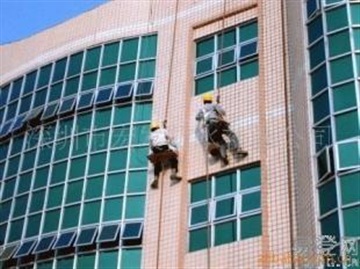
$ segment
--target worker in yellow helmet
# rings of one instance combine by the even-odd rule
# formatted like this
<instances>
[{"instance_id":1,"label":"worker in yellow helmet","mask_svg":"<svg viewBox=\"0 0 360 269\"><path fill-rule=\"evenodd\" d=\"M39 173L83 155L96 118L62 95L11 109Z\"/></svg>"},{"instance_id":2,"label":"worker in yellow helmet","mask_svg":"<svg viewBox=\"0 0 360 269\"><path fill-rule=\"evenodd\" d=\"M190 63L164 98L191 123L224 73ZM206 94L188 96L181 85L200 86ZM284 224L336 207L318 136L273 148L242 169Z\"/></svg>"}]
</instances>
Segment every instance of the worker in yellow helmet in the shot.
<instances>
[{"instance_id":1,"label":"worker in yellow helmet","mask_svg":"<svg viewBox=\"0 0 360 269\"><path fill-rule=\"evenodd\" d=\"M196 121L203 121L207 129L207 134L208 142L211 143L218 144L219 146L220 157L225 165L228 165L227 150L228 146L226 142L223 137L223 135L227 136L230 141L229 145L229 149L234 153L242 157L244 157L248 155L247 151L242 150L239 145L239 141L236 135L229 127L230 124L225 120L225 110L217 103L213 103L213 95L210 93L205 93L202 97L203 102L203 106L198 112L196 116Z\"/></svg>"},{"instance_id":2,"label":"worker in yellow helmet","mask_svg":"<svg viewBox=\"0 0 360 269\"><path fill-rule=\"evenodd\" d=\"M177 175L178 171L178 161L176 152L176 148L168 134L167 130L165 128L161 128L159 121L152 121L150 128L151 131L150 136L150 147L154 155L166 152L169 152L169 159L166 161L169 161L171 169L171 175L170 177L172 181L180 181L181 177ZM154 163L154 177L151 183L151 188L157 188L158 184L159 176L162 169L162 161L158 161Z\"/></svg>"}]
</instances>

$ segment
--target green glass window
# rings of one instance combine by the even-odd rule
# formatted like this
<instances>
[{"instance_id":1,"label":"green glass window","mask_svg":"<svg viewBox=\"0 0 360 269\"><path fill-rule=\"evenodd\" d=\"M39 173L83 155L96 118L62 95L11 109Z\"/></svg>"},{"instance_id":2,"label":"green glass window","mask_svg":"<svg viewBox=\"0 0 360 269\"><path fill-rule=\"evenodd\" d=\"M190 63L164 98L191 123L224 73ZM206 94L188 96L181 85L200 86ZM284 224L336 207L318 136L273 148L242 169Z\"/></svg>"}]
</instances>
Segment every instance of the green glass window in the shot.
<instances>
[{"instance_id":1,"label":"green glass window","mask_svg":"<svg viewBox=\"0 0 360 269\"><path fill-rule=\"evenodd\" d=\"M20 158L19 154L18 156L10 158L8 162L7 173L7 177L17 174Z\"/></svg>"},{"instance_id":2,"label":"green glass window","mask_svg":"<svg viewBox=\"0 0 360 269\"><path fill-rule=\"evenodd\" d=\"M55 64L53 78L52 77L52 82L56 82L63 79L65 74L65 71L67 63L67 58L65 58L58 60Z\"/></svg>"},{"instance_id":3,"label":"green glass window","mask_svg":"<svg viewBox=\"0 0 360 269\"><path fill-rule=\"evenodd\" d=\"M143 192L147 191L146 190L147 180L147 171L131 171L133 172L129 172L129 176L127 190L128 193Z\"/></svg>"},{"instance_id":4,"label":"green glass window","mask_svg":"<svg viewBox=\"0 0 360 269\"><path fill-rule=\"evenodd\" d=\"M116 71L116 67L112 67L110 68L102 69L100 73L100 86L104 86L106 85L113 84L115 83Z\"/></svg>"},{"instance_id":5,"label":"green glass window","mask_svg":"<svg viewBox=\"0 0 360 269\"><path fill-rule=\"evenodd\" d=\"M189 246L189 251L191 252L203 249L208 248L208 229L211 229L207 227L199 229L190 231Z\"/></svg>"},{"instance_id":6,"label":"green glass window","mask_svg":"<svg viewBox=\"0 0 360 269\"><path fill-rule=\"evenodd\" d=\"M88 178L86 186L85 199L89 199L98 198L102 196L102 192L103 188L104 178L100 176L101 177Z\"/></svg>"},{"instance_id":7,"label":"green glass window","mask_svg":"<svg viewBox=\"0 0 360 269\"><path fill-rule=\"evenodd\" d=\"M115 43L107 44L104 46L104 50L102 60L102 66L104 66L111 65L116 63L118 59L119 49L119 43L117 42Z\"/></svg>"},{"instance_id":8,"label":"green glass window","mask_svg":"<svg viewBox=\"0 0 360 269\"><path fill-rule=\"evenodd\" d=\"M327 81L326 66L324 63L322 66L316 69L316 71L313 71L311 75L311 80L312 94L314 95L326 87L327 87Z\"/></svg>"},{"instance_id":9,"label":"green glass window","mask_svg":"<svg viewBox=\"0 0 360 269\"><path fill-rule=\"evenodd\" d=\"M115 251L102 251L101 253L100 251L98 268L109 269L113 268L117 268L118 258L118 250L113 250ZM130 268L134 268L132 264ZM126 267L121 267L124 268L128 268Z\"/></svg>"},{"instance_id":10,"label":"green glass window","mask_svg":"<svg viewBox=\"0 0 360 269\"><path fill-rule=\"evenodd\" d=\"M152 110L152 103L148 102L146 103L137 103L135 104L134 121L142 121L151 120Z\"/></svg>"},{"instance_id":11,"label":"green glass window","mask_svg":"<svg viewBox=\"0 0 360 269\"><path fill-rule=\"evenodd\" d=\"M6 180L4 183L4 188L2 196L2 200L4 200L13 196L15 187L16 179L17 178L11 178L13 179Z\"/></svg>"},{"instance_id":12,"label":"green glass window","mask_svg":"<svg viewBox=\"0 0 360 269\"><path fill-rule=\"evenodd\" d=\"M26 211L28 200L28 194L27 194L20 196L15 199L15 205L12 216L14 218L24 215Z\"/></svg>"},{"instance_id":13,"label":"green glass window","mask_svg":"<svg viewBox=\"0 0 360 269\"><path fill-rule=\"evenodd\" d=\"M51 161L52 149L53 145L51 144L46 144L48 145L41 146L40 149L38 160L38 165L41 165L49 163Z\"/></svg>"},{"instance_id":14,"label":"green glass window","mask_svg":"<svg viewBox=\"0 0 360 269\"><path fill-rule=\"evenodd\" d=\"M26 79L23 91L23 95L29 93L33 91L35 86L36 80L37 72L36 70L32 72L27 74L26 77Z\"/></svg>"},{"instance_id":15,"label":"green glass window","mask_svg":"<svg viewBox=\"0 0 360 269\"><path fill-rule=\"evenodd\" d=\"M9 105L8 106L7 114L6 116L6 120L7 120L11 119L15 117L18 103L16 100L15 102Z\"/></svg>"},{"instance_id":16,"label":"green glass window","mask_svg":"<svg viewBox=\"0 0 360 269\"><path fill-rule=\"evenodd\" d=\"M89 174L93 174L102 173L105 171L106 155L108 155L105 153L100 153L96 154L90 155Z\"/></svg>"},{"instance_id":17,"label":"green glass window","mask_svg":"<svg viewBox=\"0 0 360 269\"><path fill-rule=\"evenodd\" d=\"M332 83L335 83L349 79L353 77L353 69L351 68L352 64L352 61L351 56L344 56L346 57L339 58L335 60L330 61L330 65L331 77Z\"/></svg>"},{"instance_id":18,"label":"green glass window","mask_svg":"<svg viewBox=\"0 0 360 269\"><path fill-rule=\"evenodd\" d=\"M52 184L61 182L65 181L66 172L67 168L67 162L65 161L66 162L62 162L54 164L53 167L51 179L51 182Z\"/></svg>"},{"instance_id":19,"label":"green glass window","mask_svg":"<svg viewBox=\"0 0 360 269\"><path fill-rule=\"evenodd\" d=\"M212 53L215 51L214 37L210 37L210 38L205 39L201 41L197 42L196 47L196 56L197 58L207 54Z\"/></svg>"},{"instance_id":20,"label":"green glass window","mask_svg":"<svg viewBox=\"0 0 360 269\"><path fill-rule=\"evenodd\" d=\"M65 258L62 258L57 260L57 264L56 268L59 269L69 269L73 268L74 261L74 257L69 257Z\"/></svg>"},{"instance_id":21,"label":"green glass window","mask_svg":"<svg viewBox=\"0 0 360 269\"><path fill-rule=\"evenodd\" d=\"M258 36L258 28L256 20L255 22L254 22L247 24L244 25L240 27L240 40L241 42L254 38Z\"/></svg>"},{"instance_id":22,"label":"green glass window","mask_svg":"<svg viewBox=\"0 0 360 269\"><path fill-rule=\"evenodd\" d=\"M260 167L253 167L251 168L245 169L241 171L241 182L240 186L241 190L257 186L260 186L261 182L261 174Z\"/></svg>"},{"instance_id":23,"label":"green glass window","mask_svg":"<svg viewBox=\"0 0 360 269\"><path fill-rule=\"evenodd\" d=\"M155 73L155 61L153 60L149 60L151 61L144 61L140 62L139 67L138 78L150 78L154 77Z\"/></svg>"},{"instance_id":24,"label":"green glass window","mask_svg":"<svg viewBox=\"0 0 360 269\"><path fill-rule=\"evenodd\" d=\"M346 7L345 5L338 8L327 11L326 14L327 30L328 32L333 31L337 29L342 28L348 26L348 21L346 9Z\"/></svg>"},{"instance_id":25,"label":"green glass window","mask_svg":"<svg viewBox=\"0 0 360 269\"><path fill-rule=\"evenodd\" d=\"M360 151L357 141L354 141L346 143L340 144L338 146L339 164L339 168L346 168L360 165L359 151Z\"/></svg>"},{"instance_id":26,"label":"green glass window","mask_svg":"<svg viewBox=\"0 0 360 269\"><path fill-rule=\"evenodd\" d=\"M240 223L241 225L241 239L245 239L257 236L259 236L262 234L261 215L254 215L256 216L251 216L244 218L242 218Z\"/></svg>"},{"instance_id":27,"label":"green glass window","mask_svg":"<svg viewBox=\"0 0 360 269\"><path fill-rule=\"evenodd\" d=\"M67 75L69 77L80 73L81 71L83 56L83 52L80 52L76 54L70 56L70 58Z\"/></svg>"},{"instance_id":28,"label":"green glass window","mask_svg":"<svg viewBox=\"0 0 360 269\"><path fill-rule=\"evenodd\" d=\"M142 218L144 217L145 197L146 196L128 196L127 199L126 206L125 217L126 219L137 218Z\"/></svg>"},{"instance_id":29,"label":"green glass window","mask_svg":"<svg viewBox=\"0 0 360 269\"><path fill-rule=\"evenodd\" d=\"M122 82L131 81L135 79L136 63L130 63L126 64L120 65L120 69L118 77L118 82Z\"/></svg>"},{"instance_id":30,"label":"green glass window","mask_svg":"<svg viewBox=\"0 0 360 269\"><path fill-rule=\"evenodd\" d=\"M37 146L37 145L40 140L40 131L36 130L35 130L28 132L27 138L25 146L25 149L29 149Z\"/></svg>"},{"instance_id":31,"label":"green glass window","mask_svg":"<svg viewBox=\"0 0 360 269\"><path fill-rule=\"evenodd\" d=\"M52 85L49 93L49 102L60 99L62 93L63 83L64 82L62 82Z\"/></svg>"},{"instance_id":32,"label":"green glass window","mask_svg":"<svg viewBox=\"0 0 360 269\"><path fill-rule=\"evenodd\" d=\"M323 35L323 31L322 18L323 17L319 16L317 18L311 21L308 25L308 34L309 44L316 40L321 36Z\"/></svg>"},{"instance_id":33,"label":"green glass window","mask_svg":"<svg viewBox=\"0 0 360 269\"><path fill-rule=\"evenodd\" d=\"M85 135L81 135L74 137L73 143L72 154L74 156L83 154L87 153L88 148L89 144L89 134L83 134Z\"/></svg>"},{"instance_id":34,"label":"green glass window","mask_svg":"<svg viewBox=\"0 0 360 269\"><path fill-rule=\"evenodd\" d=\"M338 115L335 117L336 129L336 133L337 141L343 140L349 138L358 136L360 133L359 125L358 121L357 110L349 112Z\"/></svg>"},{"instance_id":35,"label":"green glass window","mask_svg":"<svg viewBox=\"0 0 360 269\"><path fill-rule=\"evenodd\" d=\"M236 191L236 172L231 172L233 173L229 173L221 175L216 177L215 184L215 196L219 196L225 194L232 193ZM206 197L207 196L203 197L206 198Z\"/></svg>"},{"instance_id":36,"label":"green glass window","mask_svg":"<svg viewBox=\"0 0 360 269\"><path fill-rule=\"evenodd\" d=\"M135 39L124 40L122 43L121 58L121 62L131 61L136 60L137 56L138 47L138 43L139 39L137 38L133 38Z\"/></svg>"},{"instance_id":37,"label":"green glass window","mask_svg":"<svg viewBox=\"0 0 360 269\"><path fill-rule=\"evenodd\" d=\"M120 220L122 215L122 211L123 199L121 198L113 198L111 199L106 199L105 202L104 213L103 217L103 221L109 221L116 220Z\"/></svg>"},{"instance_id":38,"label":"green glass window","mask_svg":"<svg viewBox=\"0 0 360 269\"><path fill-rule=\"evenodd\" d=\"M66 197L66 201L65 201L67 204L77 202L81 200L83 191L83 180L79 180L79 181L72 182L68 184L67 192Z\"/></svg>"},{"instance_id":39,"label":"green glass window","mask_svg":"<svg viewBox=\"0 0 360 269\"><path fill-rule=\"evenodd\" d=\"M344 205L352 203L359 202L360 200L360 172L354 172L356 173L347 174L340 177L341 189L342 204Z\"/></svg>"},{"instance_id":40,"label":"green glass window","mask_svg":"<svg viewBox=\"0 0 360 269\"><path fill-rule=\"evenodd\" d=\"M47 88L42 88L44 89L38 90L35 94L35 98L33 106L33 108L40 106L45 104L47 93L48 92Z\"/></svg>"},{"instance_id":41,"label":"green glass window","mask_svg":"<svg viewBox=\"0 0 360 269\"><path fill-rule=\"evenodd\" d=\"M21 114L30 110L31 103L32 97L32 95L28 95L28 96L22 98L21 100L21 104L18 114ZM1 118L0 116L0 120L1 122Z\"/></svg>"},{"instance_id":42,"label":"green glass window","mask_svg":"<svg viewBox=\"0 0 360 269\"><path fill-rule=\"evenodd\" d=\"M344 224L345 236L352 237L356 237L360 236L360 206L356 206L354 207L348 208L343 210Z\"/></svg>"},{"instance_id":43,"label":"green glass window","mask_svg":"<svg viewBox=\"0 0 360 269\"><path fill-rule=\"evenodd\" d=\"M241 64L240 67L240 79L243 80L253 77L258 75L258 60L253 60L255 61L251 61Z\"/></svg>"},{"instance_id":44,"label":"green glass window","mask_svg":"<svg viewBox=\"0 0 360 269\"><path fill-rule=\"evenodd\" d=\"M121 150L115 150L110 152L110 156L109 169L111 171L117 170L121 170L126 168L127 158L127 154L128 150L127 149L123 149Z\"/></svg>"},{"instance_id":45,"label":"green glass window","mask_svg":"<svg viewBox=\"0 0 360 269\"><path fill-rule=\"evenodd\" d=\"M91 151L97 151L107 149L108 142L109 138L109 130L103 130L101 131L93 132L92 137L92 142Z\"/></svg>"},{"instance_id":46,"label":"green glass window","mask_svg":"<svg viewBox=\"0 0 360 269\"><path fill-rule=\"evenodd\" d=\"M101 201L95 201L93 202L89 202L84 204L83 215L82 220L82 224L90 224L99 222L100 210L101 205Z\"/></svg>"},{"instance_id":47,"label":"green glass window","mask_svg":"<svg viewBox=\"0 0 360 269\"><path fill-rule=\"evenodd\" d=\"M218 47L217 45L218 50L232 46L236 44L236 31L237 30L234 29L224 32L224 34L220 34L217 36L218 40ZM248 27L246 31L245 27L246 26L242 27L244 37L249 36L251 35L251 31L250 28ZM250 31L248 31L249 29ZM256 35L255 36L256 38Z\"/></svg>"},{"instance_id":48,"label":"green glass window","mask_svg":"<svg viewBox=\"0 0 360 269\"><path fill-rule=\"evenodd\" d=\"M17 99L20 95L22 87L23 81L23 77L22 77L17 80L13 82L12 90L11 92L10 101Z\"/></svg>"},{"instance_id":49,"label":"green glass window","mask_svg":"<svg viewBox=\"0 0 360 269\"><path fill-rule=\"evenodd\" d=\"M329 100L328 91L325 91L325 92L313 99L313 110L314 122L317 122L322 119L330 115Z\"/></svg>"},{"instance_id":50,"label":"green glass window","mask_svg":"<svg viewBox=\"0 0 360 269\"><path fill-rule=\"evenodd\" d=\"M348 83L343 85L336 87L333 88L333 93L334 109L336 112L339 111L356 106L356 100L355 87L354 83Z\"/></svg>"},{"instance_id":51,"label":"green glass window","mask_svg":"<svg viewBox=\"0 0 360 269\"><path fill-rule=\"evenodd\" d=\"M232 242L236 241L237 236L237 232L236 221L232 221L230 222L221 223L216 225L215 226L215 246L216 246Z\"/></svg>"},{"instance_id":52,"label":"green glass window","mask_svg":"<svg viewBox=\"0 0 360 269\"><path fill-rule=\"evenodd\" d=\"M191 203L193 203L207 199L207 197L210 197L211 193L211 185L210 181L202 180L201 181L195 182L191 184Z\"/></svg>"},{"instance_id":53,"label":"green glass window","mask_svg":"<svg viewBox=\"0 0 360 269\"><path fill-rule=\"evenodd\" d=\"M96 87L97 79L97 75L98 71L93 71L95 72L92 72L84 74L82 82L81 90L86 91L84 90L92 89Z\"/></svg>"},{"instance_id":54,"label":"green glass window","mask_svg":"<svg viewBox=\"0 0 360 269\"><path fill-rule=\"evenodd\" d=\"M195 95L197 95L213 90L214 86L214 74L212 74L207 76L199 78L195 80Z\"/></svg>"},{"instance_id":55,"label":"green glass window","mask_svg":"<svg viewBox=\"0 0 360 269\"><path fill-rule=\"evenodd\" d=\"M54 140L56 127L56 123L51 124L47 125L46 125L43 131L42 143L52 142Z\"/></svg>"},{"instance_id":56,"label":"green glass window","mask_svg":"<svg viewBox=\"0 0 360 269\"><path fill-rule=\"evenodd\" d=\"M132 143L133 145L140 144L147 144L149 139L149 124L142 124L140 125L135 125L133 126Z\"/></svg>"},{"instance_id":57,"label":"green glass window","mask_svg":"<svg viewBox=\"0 0 360 269\"><path fill-rule=\"evenodd\" d=\"M232 196L232 198L220 200L216 202L215 218L217 219L219 218L228 217L234 214L235 212L234 198Z\"/></svg>"},{"instance_id":58,"label":"green glass window","mask_svg":"<svg viewBox=\"0 0 360 269\"><path fill-rule=\"evenodd\" d=\"M140 269L141 267L141 249L132 248L130 249L122 249L121 266L121 268L127 268L136 269Z\"/></svg>"},{"instance_id":59,"label":"green glass window","mask_svg":"<svg viewBox=\"0 0 360 269\"><path fill-rule=\"evenodd\" d=\"M24 225L24 220L23 218L15 221L13 221L11 222L10 231L9 235L8 242L12 242L20 239L21 238Z\"/></svg>"},{"instance_id":60,"label":"green glass window","mask_svg":"<svg viewBox=\"0 0 360 269\"><path fill-rule=\"evenodd\" d=\"M352 3L350 6L351 18L352 24L355 25L360 25L360 4L356 3Z\"/></svg>"},{"instance_id":61,"label":"green glass window","mask_svg":"<svg viewBox=\"0 0 360 269\"><path fill-rule=\"evenodd\" d=\"M70 79L66 80L65 92L64 96L68 96L74 94L76 94L78 91L80 79L78 76Z\"/></svg>"},{"instance_id":62,"label":"green glass window","mask_svg":"<svg viewBox=\"0 0 360 269\"><path fill-rule=\"evenodd\" d=\"M218 75L218 83L219 87L223 87L236 82L237 80L236 67L233 67L219 72Z\"/></svg>"},{"instance_id":63,"label":"green glass window","mask_svg":"<svg viewBox=\"0 0 360 269\"><path fill-rule=\"evenodd\" d=\"M360 28L353 28L353 37L355 48L355 50L360 50Z\"/></svg>"},{"instance_id":64,"label":"green glass window","mask_svg":"<svg viewBox=\"0 0 360 269\"><path fill-rule=\"evenodd\" d=\"M114 128L112 133L111 142L111 147L114 148L123 146L127 146L129 141L129 136L130 128L129 126L125 126L125 127Z\"/></svg>"},{"instance_id":65,"label":"green glass window","mask_svg":"<svg viewBox=\"0 0 360 269\"><path fill-rule=\"evenodd\" d=\"M130 167L133 168L147 167L148 162L147 157L149 151L148 147L135 147L131 149L130 163Z\"/></svg>"},{"instance_id":66,"label":"green glass window","mask_svg":"<svg viewBox=\"0 0 360 269\"><path fill-rule=\"evenodd\" d=\"M330 56L334 56L342 54L350 51L351 50L350 45L349 31L348 30L344 30L346 31L338 32L329 36L328 38L329 46L329 50Z\"/></svg>"},{"instance_id":67,"label":"green glass window","mask_svg":"<svg viewBox=\"0 0 360 269\"><path fill-rule=\"evenodd\" d=\"M5 144L1 144L0 147L0 160L2 160L6 159L7 153L8 153L9 145L8 143L3 143Z\"/></svg>"},{"instance_id":68,"label":"green glass window","mask_svg":"<svg viewBox=\"0 0 360 269\"><path fill-rule=\"evenodd\" d=\"M59 219L61 214L60 213L60 209L56 210L48 211L45 213L45 219L44 223L43 232L44 233L52 232L57 230L59 225Z\"/></svg>"},{"instance_id":69,"label":"green glass window","mask_svg":"<svg viewBox=\"0 0 360 269\"><path fill-rule=\"evenodd\" d=\"M12 204L12 200L8 200L10 201L1 204L0 218L0 222L3 222L8 220L9 218Z\"/></svg>"},{"instance_id":70,"label":"green glass window","mask_svg":"<svg viewBox=\"0 0 360 269\"><path fill-rule=\"evenodd\" d=\"M50 65L45 66L40 69L40 74L38 79L37 88L38 89L48 84L50 79L51 72L52 66L52 64L48 64Z\"/></svg>"},{"instance_id":71,"label":"green glass window","mask_svg":"<svg viewBox=\"0 0 360 269\"><path fill-rule=\"evenodd\" d=\"M244 194L242 198L242 212L258 209L260 209L261 205L261 196L260 192L253 192L255 193Z\"/></svg>"},{"instance_id":72,"label":"green glass window","mask_svg":"<svg viewBox=\"0 0 360 269\"><path fill-rule=\"evenodd\" d=\"M18 195L19 194L26 192L28 192L30 190L32 179L32 171L21 175L20 175L19 179L19 183L17 191Z\"/></svg>"},{"instance_id":73,"label":"green glass window","mask_svg":"<svg viewBox=\"0 0 360 269\"><path fill-rule=\"evenodd\" d=\"M26 232L26 237L29 237L34 236L39 234L39 231L41 223L41 218L42 214L34 214L36 215L29 216L28 219L27 227Z\"/></svg>"},{"instance_id":74,"label":"green glass window","mask_svg":"<svg viewBox=\"0 0 360 269\"><path fill-rule=\"evenodd\" d=\"M64 119L59 122L59 126L57 134L58 139L59 138L61 138L69 136L72 134L73 124L73 118L68 118Z\"/></svg>"},{"instance_id":75,"label":"green glass window","mask_svg":"<svg viewBox=\"0 0 360 269\"><path fill-rule=\"evenodd\" d=\"M76 133L80 133L89 131L91 127L92 115L91 113L88 113L84 114L78 115L77 120L77 122L75 130Z\"/></svg>"},{"instance_id":76,"label":"green glass window","mask_svg":"<svg viewBox=\"0 0 360 269\"><path fill-rule=\"evenodd\" d=\"M96 68L99 66L99 62L100 56L101 47L97 47L91 49L86 52L85 65L84 70L91 70Z\"/></svg>"},{"instance_id":77,"label":"green glass window","mask_svg":"<svg viewBox=\"0 0 360 269\"><path fill-rule=\"evenodd\" d=\"M83 267L84 269L91 268L95 268L95 253L91 253L93 254L81 255L79 255L77 262L76 268L82 269Z\"/></svg>"},{"instance_id":78,"label":"green glass window","mask_svg":"<svg viewBox=\"0 0 360 269\"><path fill-rule=\"evenodd\" d=\"M5 224L0 225L0 244L3 245L5 243L5 239L7 227L7 223L3 223Z\"/></svg>"},{"instance_id":79,"label":"green glass window","mask_svg":"<svg viewBox=\"0 0 360 269\"><path fill-rule=\"evenodd\" d=\"M146 36L142 37L141 44L140 57L141 59L146 58L154 57L156 56L157 42L157 36L155 35L151 35L153 36Z\"/></svg>"},{"instance_id":80,"label":"green glass window","mask_svg":"<svg viewBox=\"0 0 360 269\"><path fill-rule=\"evenodd\" d=\"M68 206L70 207L65 207L64 212L62 224L62 229L70 228L75 227L78 225L80 213L80 205L78 204L79 205Z\"/></svg>"},{"instance_id":81,"label":"green glass window","mask_svg":"<svg viewBox=\"0 0 360 269\"><path fill-rule=\"evenodd\" d=\"M191 211L191 225L195 225L199 223L207 222L209 213L208 204L204 204L204 205L193 207Z\"/></svg>"},{"instance_id":82,"label":"green glass window","mask_svg":"<svg viewBox=\"0 0 360 269\"><path fill-rule=\"evenodd\" d=\"M127 105L123 106L116 106L114 112L114 120L113 125L117 125L122 124L129 123L131 119L131 105Z\"/></svg>"},{"instance_id":83,"label":"green glass window","mask_svg":"<svg viewBox=\"0 0 360 269\"><path fill-rule=\"evenodd\" d=\"M333 209L337 207L337 201L336 190L335 181L333 180L329 182L320 187L319 188L320 211L321 216L322 215Z\"/></svg>"},{"instance_id":84,"label":"green glass window","mask_svg":"<svg viewBox=\"0 0 360 269\"><path fill-rule=\"evenodd\" d=\"M53 261L47 261L45 262L38 262L37 265L37 267L35 268L40 269L52 269L53 263Z\"/></svg>"},{"instance_id":85,"label":"green glass window","mask_svg":"<svg viewBox=\"0 0 360 269\"><path fill-rule=\"evenodd\" d=\"M30 213L39 211L43 209L44 202L45 196L45 190L41 190L39 191L33 192L31 200L30 211Z\"/></svg>"},{"instance_id":86,"label":"green glass window","mask_svg":"<svg viewBox=\"0 0 360 269\"><path fill-rule=\"evenodd\" d=\"M309 50L310 58L310 65L311 69L313 68L324 61L325 60L325 56L324 41L325 40L321 39L313 45L311 47Z\"/></svg>"},{"instance_id":87,"label":"green glass window","mask_svg":"<svg viewBox=\"0 0 360 269\"><path fill-rule=\"evenodd\" d=\"M70 139L66 139L62 140L58 140L55 145L56 148L55 153L55 160L60 160L68 157L70 148L70 143L71 143Z\"/></svg>"},{"instance_id":88,"label":"green glass window","mask_svg":"<svg viewBox=\"0 0 360 269\"><path fill-rule=\"evenodd\" d=\"M103 110L98 110L95 112L95 116L94 127L95 129L109 126L110 125L111 115L111 109L107 109Z\"/></svg>"},{"instance_id":89,"label":"green glass window","mask_svg":"<svg viewBox=\"0 0 360 269\"><path fill-rule=\"evenodd\" d=\"M45 166L45 167L37 169L35 175L34 181L34 185L33 188L35 189L43 187L47 185L49 172L49 166Z\"/></svg>"},{"instance_id":90,"label":"green glass window","mask_svg":"<svg viewBox=\"0 0 360 269\"><path fill-rule=\"evenodd\" d=\"M49 190L47 202L47 208L49 208L61 206L62 202L64 189L64 185L63 184L55 187L50 188Z\"/></svg>"},{"instance_id":91,"label":"green glass window","mask_svg":"<svg viewBox=\"0 0 360 269\"><path fill-rule=\"evenodd\" d=\"M86 157L81 157L79 158L75 158L70 161L70 172L69 177L70 179L75 178L84 177L85 173L86 161Z\"/></svg>"},{"instance_id":92,"label":"green glass window","mask_svg":"<svg viewBox=\"0 0 360 269\"><path fill-rule=\"evenodd\" d=\"M106 196L121 194L124 192L125 178L125 173L114 173L116 174L112 174L108 175L108 178L106 182L106 190L105 192Z\"/></svg>"}]
</instances>

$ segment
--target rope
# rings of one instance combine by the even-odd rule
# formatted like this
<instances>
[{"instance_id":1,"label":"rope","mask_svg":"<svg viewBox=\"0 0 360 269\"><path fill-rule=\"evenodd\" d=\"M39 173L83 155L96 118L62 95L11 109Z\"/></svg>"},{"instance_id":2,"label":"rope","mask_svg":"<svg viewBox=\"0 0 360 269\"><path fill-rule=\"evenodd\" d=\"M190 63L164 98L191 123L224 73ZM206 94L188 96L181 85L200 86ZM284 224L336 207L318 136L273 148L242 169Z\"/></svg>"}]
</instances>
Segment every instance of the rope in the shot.
<instances>
[{"instance_id":1,"label":"rope","mask_svg":"<svg viewBox=\"0 0 360 269\"><path fill-rule=\"evenodd\" d=\"M167 96L166 100L164 125L166 126L169 107L170 97L170 88L172 77L173 62L174 54L175 42L177 26L178 12L179 4L179 0L176 0L175 17L172 33L173 33L172 38L172 42L170 58L169 74L169 78L167 84L167 90L166 94ZM158 227L157 249L156 258L156 266L155 268L159 269L160 251L161 232L162 230L162 222L163 200L163 196L164 188L162 183L164 180L164 174L163 172L160 179L160 200L159 217L160 221ZM161 170L164 171L164 165ZM152 12L152 8L150 8L151 14Z\"/></svg>"},{"instance_id":2,"label":"rope","mask_svg":"<svg viewBox=\"0 0 360 269\"><path fill-rule=\"evenodd\" d=\"M221 37L220 42L221 52L218 59L218 63L221 63L222 61L223 56L222 53L224 42L225 25L226 9L226 1L228 0L223 0L222 20L221 27ZM221 82L222 72L219 72L219 76L217 82L216 88L217 92L217 97L216 99L217 103L220 103L220 89L219 82Z\"/></svg>"}]
</instances>

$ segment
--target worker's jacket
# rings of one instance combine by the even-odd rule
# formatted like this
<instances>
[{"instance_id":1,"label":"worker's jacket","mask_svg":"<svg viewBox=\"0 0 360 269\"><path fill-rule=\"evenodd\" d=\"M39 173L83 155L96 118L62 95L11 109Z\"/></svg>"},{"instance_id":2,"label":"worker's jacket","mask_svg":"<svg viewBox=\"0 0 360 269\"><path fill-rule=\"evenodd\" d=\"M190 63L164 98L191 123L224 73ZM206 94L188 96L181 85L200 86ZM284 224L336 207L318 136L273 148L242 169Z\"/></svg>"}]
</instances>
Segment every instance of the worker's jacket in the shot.
<instances>
[{"instance_id":1,"label":"worker's jacket","mask_svg":"<svg viewBox=\"0 0 360 269\"><path fill-rule=\"evenodd\" d=\"M196 116L196 119L197 121L204 120L205 123L208 123L212 121L217 121L224 120L225 112L225 111L219 104L207 103L208 104L204 104L203 106L198 112Z\"/></svg>"},{"instance_id":2,"label":"worker's jacket","mask_svg":"<svg viewBox=\"0 0 360 269\"><path fill-rule=\"evenodd\" d=\"M170 141L170 139L166 130L167 129L160 128L155 130L150 133L150 148L163 146L165 145L169 145Z\"/></svg>"}]
</instances>

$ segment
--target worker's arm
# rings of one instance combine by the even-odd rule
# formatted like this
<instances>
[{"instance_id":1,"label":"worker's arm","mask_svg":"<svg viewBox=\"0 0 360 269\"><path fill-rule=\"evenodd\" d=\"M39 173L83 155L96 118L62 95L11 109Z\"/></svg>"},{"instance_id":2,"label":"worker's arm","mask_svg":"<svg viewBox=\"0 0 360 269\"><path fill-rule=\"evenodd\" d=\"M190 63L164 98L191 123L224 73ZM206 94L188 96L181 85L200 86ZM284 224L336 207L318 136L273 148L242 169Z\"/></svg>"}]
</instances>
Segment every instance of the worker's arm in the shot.
<instances>
[{"instance_id":1,"label":"worker's arm","mask_svg":"<svg viewBox=\"0 0 360 269\"><path fill-rule=\"evenodd\" d=\"M226 114L225 110L223 109L221 105L217 104L215 104L215 108L218 114L222 116L225 116Z\"/></svg>"},{"instance_id":2,"label":"worker's arm","mask_svg":"<svg viewBox=\"0 0 360 269\"><path fill-rule=\"evenodd\" d=\"M200 109L197 114L195 118L197 121L200 121L204 119L204 113L202 109Z\"/></svg>"}]
</instances>

